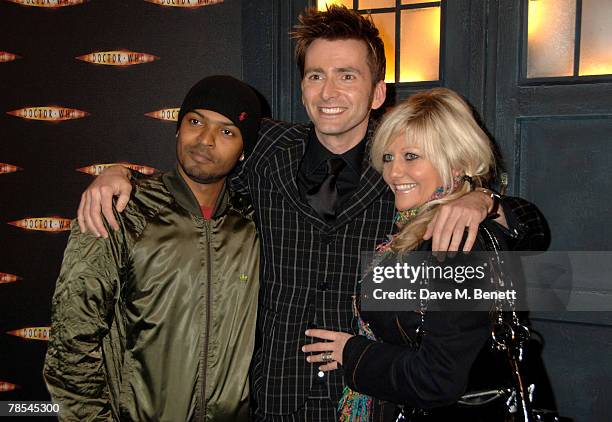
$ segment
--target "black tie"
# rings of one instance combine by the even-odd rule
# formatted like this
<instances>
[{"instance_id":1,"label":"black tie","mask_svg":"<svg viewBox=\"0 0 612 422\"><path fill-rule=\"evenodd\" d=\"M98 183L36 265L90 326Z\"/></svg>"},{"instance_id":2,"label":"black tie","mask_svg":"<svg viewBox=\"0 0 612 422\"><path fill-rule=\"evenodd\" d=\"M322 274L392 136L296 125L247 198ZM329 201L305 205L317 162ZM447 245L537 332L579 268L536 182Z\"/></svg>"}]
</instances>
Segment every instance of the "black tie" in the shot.
<instances>
[{"instance_id":1,"label":"black tie","mask_svg":"<svg viewBox=\"0 0 612 422\"><path fill-rule=\"evenodd\" d=\"M305 196L308 203L324 220L328 222L336 218L336 210L339 200L339 196L337 186L337 180L338 176L346 164L342 158L334 157L327 160L327 175L319 185L315 186L308 191Z\"/></svg>"}]
</instances>

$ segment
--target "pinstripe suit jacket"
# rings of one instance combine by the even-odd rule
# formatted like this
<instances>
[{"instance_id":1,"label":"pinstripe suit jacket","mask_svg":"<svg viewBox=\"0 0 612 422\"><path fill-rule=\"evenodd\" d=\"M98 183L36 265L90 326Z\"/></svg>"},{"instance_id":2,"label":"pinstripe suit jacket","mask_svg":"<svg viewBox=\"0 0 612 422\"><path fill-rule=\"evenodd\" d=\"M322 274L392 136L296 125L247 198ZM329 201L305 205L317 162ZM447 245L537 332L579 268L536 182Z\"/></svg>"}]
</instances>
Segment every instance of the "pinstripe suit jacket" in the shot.
<instances>
[{"instance_id":1,"label":"pinstripe suit jacket","mask_svg":"<svg viewBox=\"0 0 612 422\"><path fill-rule=\"evenodd\" d=\"M300 163L305 151L310 126L263 119L258 144L232 182L238 192L250 195L255 211L255 218L259 231L261 248L260 301L258 311L258 326L261 336L261 346L253 357L252 372L253 391L260 411L267 414L290 414L303 407L307 398L329 398L335 402L340 396L343 388L342 371L333 371L319 378L318 365L307 363L301 347L308 342L304 330L315 327L338 331L353 332L352 297L356 292L361 271L361 252L371 251L393 231L394 198L381 176L369 164L369 142L372 137L374 125L370 124L367 135L368 141L358 187L349 199L343 203L335 222L329 225L300 198L296 181ZM535 232L543 230L537 224L532 224Z\"/></svg>"}]
</instances>

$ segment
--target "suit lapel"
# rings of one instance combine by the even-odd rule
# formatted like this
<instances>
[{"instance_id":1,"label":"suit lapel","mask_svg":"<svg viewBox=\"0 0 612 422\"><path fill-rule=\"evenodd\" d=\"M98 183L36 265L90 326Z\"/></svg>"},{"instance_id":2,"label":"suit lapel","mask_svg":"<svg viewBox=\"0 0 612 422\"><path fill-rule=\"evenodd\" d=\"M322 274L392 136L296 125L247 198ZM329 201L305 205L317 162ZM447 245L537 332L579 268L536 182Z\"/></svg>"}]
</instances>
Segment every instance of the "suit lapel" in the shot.
<instances>
[{"instance_id":1,"label":"suit lapel","mask_svg":"<svg viewBox=\"0 0 612 422\"><path fill-rule=\"evenodd\" d=\"M362 164L362 170L358 187L348 200L344 201L334 224L334 228L338 228L346 224L360 214L374 201L385 193L388 188L382 177L370 164L370 155L371 145L376 125L371 119L370 121L367 133L367 142L364 157Z\"/></svg>"},{"instance_id":2,"label":"suit lapel","mask_svg":"<svg viewBox=\"0 0 612 422\"><path fill-rule=\"evenodd\" d=\"M375 126L371 121L368 129L366 150L362 166L362 172L358 187L348 200L343 201L343 204L335 221L330 225L321 218L306 202L302 201L297 184L297 175L301 161L304 155L310 126L295 126L281 135L276 151L271 159L274 163L271 176L273 182L288 203L314 226L321 230L333 231L343 226L359 215L374 201L384 194L388 188L381 175L370 165L369 154Z\"/></svg>"},{"instance_id":3,"label":"suit lapel","mask_svg":"<svg viewBox=\"0 0 612 422\"><path fill-rule=\"evenodd\" d=\"M302 158L305 152L308 135L308 127L296 127L297 134L291 133L292 136L283 135L283 142L279 143L280 148L275 153L271 159L274 163L272 175L272 179L285 199L297 212L310 221L310 223L320 229L329 229L329 225L306 203L302 200L298 190L297 181L297 175Z\"/></svg>"},{"instance_id":4,"label":"suit lapel","mask_svg":"<svg viewBox=\"0 0 612 422\"><path fill-rule=\"evenodd\" d=\"M384 194L388 188L381 175L373 168L368 164L361 176L359 186L349 199L343 202L343 206L340 211L333 226L338 228L346 224L360 214L374 201Z\"/></svg>"}]
</instances>

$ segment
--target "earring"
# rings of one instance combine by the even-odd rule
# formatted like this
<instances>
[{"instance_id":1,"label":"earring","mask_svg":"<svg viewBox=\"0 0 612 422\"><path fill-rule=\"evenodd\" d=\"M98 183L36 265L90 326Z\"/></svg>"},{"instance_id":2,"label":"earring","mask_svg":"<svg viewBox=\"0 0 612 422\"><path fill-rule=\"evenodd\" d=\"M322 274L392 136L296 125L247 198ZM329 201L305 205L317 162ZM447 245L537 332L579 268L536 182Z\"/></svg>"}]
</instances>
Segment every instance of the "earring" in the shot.
<instances>
[{"instance_id":1,"label":"earring","mask_svg":"<svg viewBox=\"0 0 612 422\"><path fill-rule=\"evenodd\" d=\"M239 161L243 161L245 158L244 153L242 153L239 159Z\"/></svg>"},{"instance_id":2,"label":"earring","mask_svg":"<svg viewBox=\"0 0 612 422\"><path fill-rule=\"evenodd\" d=\"M175 135L175 138L178 138L179 136L179 132L177 131Z\"/></svg>"}]
</instances>

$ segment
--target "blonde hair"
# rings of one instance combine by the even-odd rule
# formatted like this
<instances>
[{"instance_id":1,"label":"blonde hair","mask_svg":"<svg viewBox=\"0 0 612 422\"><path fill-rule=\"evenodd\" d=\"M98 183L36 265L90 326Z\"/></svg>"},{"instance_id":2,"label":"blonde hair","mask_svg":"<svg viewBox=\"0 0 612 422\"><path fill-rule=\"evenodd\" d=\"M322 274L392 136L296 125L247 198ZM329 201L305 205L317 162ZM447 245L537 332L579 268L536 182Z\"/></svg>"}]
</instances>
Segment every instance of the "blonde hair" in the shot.
<instances>
[{"instance_id":1,"label":"blonde hair","mask_svg":"<svg viewBox=\"0 0 612 422\"><path fill-rule=\"evenodd\" d=\"M384 117L375 135L370 154L372 165L378 172L383 173L383 157L389 145L399 136L403 136L408 144L417 146L438 172L443 182L443 188L447 194L441 198L428 202L413 221L402 228L391 244L391 249L398 252L416 249L421 242L427 226L439 209L439 205L449 202L470 192L472 184L462 181L454 191L454 173L471 177L474 186L482 186L490 179L495 167L495 160L491 141L477 123L470 108L464 100L452 90L444 88L433 88L413 95L398 105Z\"/></svg>"}]
</instances>

